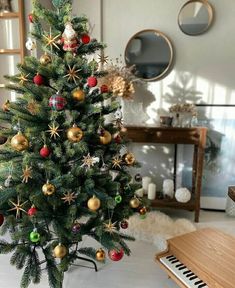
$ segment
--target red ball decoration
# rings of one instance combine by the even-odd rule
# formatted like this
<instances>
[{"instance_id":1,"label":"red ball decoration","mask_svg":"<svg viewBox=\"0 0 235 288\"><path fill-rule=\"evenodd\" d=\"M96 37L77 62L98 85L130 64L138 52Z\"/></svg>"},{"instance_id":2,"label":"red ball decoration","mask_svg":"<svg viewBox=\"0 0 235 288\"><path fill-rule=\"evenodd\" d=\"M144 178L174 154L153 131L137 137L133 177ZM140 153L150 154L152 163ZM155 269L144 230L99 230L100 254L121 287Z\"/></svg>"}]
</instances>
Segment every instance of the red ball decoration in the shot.
<instances>
[{"instance_id":1,"label":"red ball decoration","mask_svg":"<svg viewBox=\"0 0 235 288\"><path fill-rule=\"evenodd\" d=\"M118 261L122 259L124 254L124 252L122 248L118 251L113 249L114 250L109 250L108 254L110 259L113 261Z\"/></svg>"},{"instance_id":2,"label":"red ball decoration","mask_svg":"<svg viewBox=\"0 0 235 288\"><path fill-rule=\"evenodd\" d=\"M102 93L108 93L108 86L104 84L100 87L101 94Z\"/></svg>"},{"instance_id":3,"label":"red ball decoration","mask_svg":"<svg viewBox=\"0 0 235 288\"><path fill-rule=\"evenodd\" d=\"M34 17L33 13L30 13L28 16L28 18L31 24L32 23L34 22Z\"/></svg>"},{"instance_id":4,"label":"red ball decoration","mask_svg":"<svg viewBox=\"0 0 235 288\"><path fill-rule=\"evenodd\" d=\"M44 79L42 75L38 74L35 76L34 76L33 81L36 85L40 85L39 86L44 84Z\"/></svg>"},{"instance_id":5,"label":"red ball decoration","mask_svg":"<svg viewBox=\"0 0 235 288\"><path fill-rule=\"evenodd\" d=\"M40 155L44 158L46 158L50 156L51 152L51 150L45 145L41 148L40 153Z\"/></svg>"},{"instance_id":6,"label":"red ball decoration","mask_svg":"<svg viewBox=\"0 0 235 288\"><path fill-rule=\"evenodd\" d=\"M4 215L2 214L0 214L0 226L3 224L4 220Z\"/></svg>"},{"instance_id":7,"label":"red ball decoration","mask_svg":"<svg viewBox=\"0 0 235 288\"><path fill-rule=\"evenodd\" d=\"M125 220L123 220L120 224L121 228L123 229L127 229L128 227L128 222Z\"/></svg>"},{"instance_id":8,"label":"red ball decoration","mask_svg":"<svg viewBox=\"0 0 235 288\"><path fill-rule=\"evenodd\" d=\"M114 138L115 142L115 143L120 144L122 140L121 136L118 134L117 136L116 134Z\"/></svg>"},{"instance_id":9,"label":"red ball decoration","mask_svg":"<svg viewBox=\"0 0 235 288\"><path fill-rule=\"evenodd\" d=\"M91 87L95 87L97 84L97 78L93 76L89 76L91 77L88 77L87 82L88 86Z\"/></svg>"},{"instance_id":10,"label":"red ball decoration","mask_svg":"<svg viewBox=\"0 0 235 288\"><path fill-rule=\"evenodd\" d=\"M53 110L57 110L58 111L63 110L66 104L66 100L61 95L57 94L52 96L51 96L49 100L49 105Z\"/></svg>"},{"instance_id":11,"label":"red ball decoration","mask_svg":"<svg viewBox=\"0 0 235 288\"><path fill-rule=\"evenodd\" d=\"M83 44L88 44L90 41L90 36L88 34L84 34L81 36L81 40Z\"/></svg>"},{"instance_id":12,"label":"red ball decoration","mask_svg":"<svg viewBox=\"0 0 235 288\"><path fill-rule=\"evenodd\" d=\"M28 215L30 216L34 216L37 212L37 208L33 206L30 208L29 209L27 212Z\"/></svg>"}]
</instances>

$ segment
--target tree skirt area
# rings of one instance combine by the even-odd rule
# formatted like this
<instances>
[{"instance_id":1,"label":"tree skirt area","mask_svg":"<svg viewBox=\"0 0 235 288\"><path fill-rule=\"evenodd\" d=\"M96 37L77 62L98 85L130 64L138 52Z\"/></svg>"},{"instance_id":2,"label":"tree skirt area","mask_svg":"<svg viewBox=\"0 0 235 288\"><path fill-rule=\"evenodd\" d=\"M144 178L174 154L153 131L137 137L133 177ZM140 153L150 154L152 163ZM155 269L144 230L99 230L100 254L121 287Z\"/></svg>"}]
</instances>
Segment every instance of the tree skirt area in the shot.
<instances>
[{"instance_id":1,"label":"tree skirt area","mask_svg":"<svg viewBox=\"0 0 235 288\"><path fill-rule=\"evenodd\" d=\"M128 229L122 231L125 233L132 236L137 240L148 242L154 244L157 248L158 252L164 250L167 248L167 244L166 240L173 237L190 232L195 231L196 229L195 225L190 221L186 219L180 219L174 220L165 214L161 212L157 211L153 211L148 213L146 219L141 219L139 215L136 214L128 220L129 224Z\"/></svg>"}]
</instances>

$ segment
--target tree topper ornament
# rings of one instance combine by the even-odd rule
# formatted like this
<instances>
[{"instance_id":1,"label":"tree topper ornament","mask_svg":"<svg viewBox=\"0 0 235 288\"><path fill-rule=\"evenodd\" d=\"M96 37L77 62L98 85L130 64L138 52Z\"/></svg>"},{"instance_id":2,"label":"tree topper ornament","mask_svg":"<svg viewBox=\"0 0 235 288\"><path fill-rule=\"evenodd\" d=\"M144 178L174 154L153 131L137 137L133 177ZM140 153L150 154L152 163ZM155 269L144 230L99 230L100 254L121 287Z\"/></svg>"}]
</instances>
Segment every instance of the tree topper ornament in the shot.
<instances>
[{"instance_id":1,"label":"tree topper ornament","mask_svg":"<svg viewBox=\"0 0 235 288\"><path fill-rule=\"evenodd\" d=\"M62 35L61 43L63 43L63 50L66 51L76 52L77 49L79 45L76 31L73 29L72 24L71 22L67 22L65 25L65 29Z\"/></svg>"}]
</instances>

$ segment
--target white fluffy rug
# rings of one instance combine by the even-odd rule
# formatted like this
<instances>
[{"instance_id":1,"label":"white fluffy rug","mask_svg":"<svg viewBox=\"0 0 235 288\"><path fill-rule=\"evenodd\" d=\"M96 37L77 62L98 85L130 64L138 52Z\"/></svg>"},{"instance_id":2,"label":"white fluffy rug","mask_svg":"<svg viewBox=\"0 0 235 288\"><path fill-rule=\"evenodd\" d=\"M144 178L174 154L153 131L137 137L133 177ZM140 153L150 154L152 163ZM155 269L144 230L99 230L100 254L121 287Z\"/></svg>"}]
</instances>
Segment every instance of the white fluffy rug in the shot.
<instances>
[{"instance_id":1,"label":"white fluffy rug","mask_svg":"<svg viewBox=\"0 0 235 288\"><path fill-rule=\"evenodd\" d=\"M166 240L173 237L190 232L195 231L196 229L195 225L190 221L186 219L181 219L173 220L165 214L161 212L155 211L151 211L153 212L148 213L146 219L142 219L137 214L133 216L128 220L129 224L128 229L122 231L132 236L137 240L145 241L151 243L155 245L159 251L165 250L167 247Z\"/></svg>"}]
</instances>

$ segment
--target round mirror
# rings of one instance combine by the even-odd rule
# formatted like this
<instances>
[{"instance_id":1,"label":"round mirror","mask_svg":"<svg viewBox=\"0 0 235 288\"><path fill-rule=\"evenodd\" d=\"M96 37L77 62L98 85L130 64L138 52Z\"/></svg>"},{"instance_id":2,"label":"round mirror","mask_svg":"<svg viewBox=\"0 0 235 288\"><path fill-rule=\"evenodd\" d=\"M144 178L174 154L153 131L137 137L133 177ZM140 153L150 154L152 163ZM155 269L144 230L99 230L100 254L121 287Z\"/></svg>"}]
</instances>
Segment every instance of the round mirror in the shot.
<instances>
[{"instance_id":1,"label":"round mirror","mask_svg":"<svg viewBox=\"0 0 235 288\"><path fill-rule=\"evenodd\" d=\"M133 72L135 76L142 79L146 81L152 81L161 79L167 75L171 67L172 62L173 58L173 50L172 45L169 39L161 32L157 30L144 30L137 33L131 38L127 44L125 51L125 61L127 66L134 66Z\"/></svg>"},{"instance_id":2,"label":"round mirror","mask_svg":"<svg viewBox=\"0 0 235 288\"><path fill-rule=\"evenodd\" d=\"M183 6L180 11L178 18L178 22L179 26L182 31L183 32L188 35L198 35L204 33L209 27L212 21L213 15L213 11L211 5L205 0L191 0L186 3Z\"/></svg>"}]
</instances>

